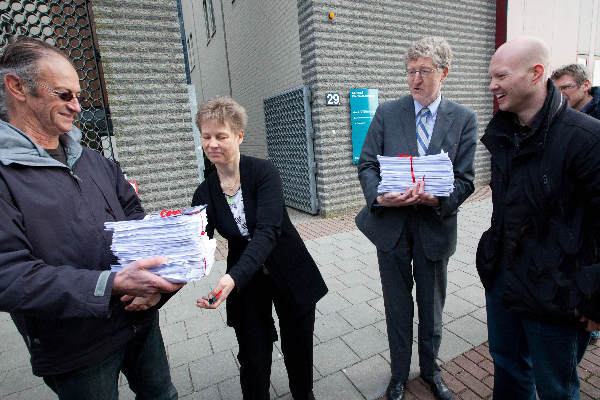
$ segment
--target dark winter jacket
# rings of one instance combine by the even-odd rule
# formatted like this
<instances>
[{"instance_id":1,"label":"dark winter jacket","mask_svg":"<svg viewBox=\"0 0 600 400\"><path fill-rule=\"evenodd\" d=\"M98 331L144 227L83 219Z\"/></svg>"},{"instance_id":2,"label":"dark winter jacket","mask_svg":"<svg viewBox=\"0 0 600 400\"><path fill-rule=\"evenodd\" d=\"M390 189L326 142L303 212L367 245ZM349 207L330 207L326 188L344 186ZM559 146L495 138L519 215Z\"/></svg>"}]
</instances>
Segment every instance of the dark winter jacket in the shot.
<instances>
[{"instance_id":1,"label":"dark winter jacket","mask_svg":"<svg viewBox=\"0 0 600 400\"><path fill-rule=\"evenodd\" d=\"M592 87L591 90L592 99L581 111L588 115L600 120L600 87Z\"/></svg>"},{"instance_id":2,"label":"dark winter jacket","mask_svg":"<svg viewBox=\"0 0 600 400\"><path fill-rule=\"evenodd\" d=\"M501 270L503 278L503 304L509 309L536 319L554 323L576 323L580 314L600 322L600 203L600 122L566 106L566 100L549 80L547 97L530 130L520 128L513 113L499 111L491 120L481 141L491 153L492 175L491 180L493 211L490 229L483 234L477 250L477 268L485 288L490 290Z\"/></svg>"},{"instance_id":3,"label":"dark winter jacket","mask_svg":"<svg viewBox=\"0 0 600 400\"><path fill-rule=\"evenodd\" d=\"M29 349L34 375L45 376L66 372L89 364L105 356L132 338L135 329L148 323L155 316L156 310L141 312L126 312L118 298L110 296L115 273L110 273L110 265L117 262L110 250L111 238L102 225L107 221L144 218L144 212L134 191L116 164L78 143L82 134L75 128L60 138L66 152L68 167L52 158L44 149L36 145L23 132L0 120L0 311L10 312Z\"/></svg>"}]
</instances>

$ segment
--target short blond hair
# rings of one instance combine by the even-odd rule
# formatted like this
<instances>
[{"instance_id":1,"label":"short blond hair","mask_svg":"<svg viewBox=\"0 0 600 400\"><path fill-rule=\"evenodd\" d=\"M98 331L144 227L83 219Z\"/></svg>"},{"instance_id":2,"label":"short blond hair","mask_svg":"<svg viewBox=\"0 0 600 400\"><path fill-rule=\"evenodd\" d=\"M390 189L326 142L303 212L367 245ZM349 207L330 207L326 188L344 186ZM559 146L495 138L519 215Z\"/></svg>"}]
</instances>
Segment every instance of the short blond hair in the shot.
<instances>
[{"instance_id":1,"label":"short blond hair","mask_svg":"<svg viewBox=\"0 0 600 400\"><path fill-rule=\"evenodd\" d=\"M239 133L246 128L247 120L247 114L244 108L234 100L228 97L215 97L201 104L196 115L196 124L200 130L202 130L201 125L203 121L214 120L222 124L228 123L234 132Z\"/></svg>"}]
</instances>

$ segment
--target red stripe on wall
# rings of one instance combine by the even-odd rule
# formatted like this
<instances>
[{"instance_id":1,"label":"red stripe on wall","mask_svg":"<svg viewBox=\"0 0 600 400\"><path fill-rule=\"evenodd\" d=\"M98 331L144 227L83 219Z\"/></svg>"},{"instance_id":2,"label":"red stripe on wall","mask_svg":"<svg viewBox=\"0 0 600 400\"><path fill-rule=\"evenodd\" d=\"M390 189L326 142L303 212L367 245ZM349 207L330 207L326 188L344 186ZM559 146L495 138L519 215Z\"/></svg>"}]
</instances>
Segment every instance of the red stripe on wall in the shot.
<instances>
[{"instance_id":1,"label":"red stripe on wall","mask_svg":"<svg viewBox=\"0 0 600 400\"><path fill-rule=\"evenodd\" d=\"M507 10L508 0L496 0L496 24L495 47L496 49L506 42L507 34ZM494 96L494 113L496 113L498 109L498 105L496 100Z\"/></svg>"},{"instance_id":2,"label":"red stripe on wall","mask_svg":"<svg viewBox=\"0 0 600 400\"><path fill-rule=\"evenodd\" d=\"M508 0L497 0L496 3L496 49L506 42L507 32L507 6Z\"/></svg>"}]
</instances>

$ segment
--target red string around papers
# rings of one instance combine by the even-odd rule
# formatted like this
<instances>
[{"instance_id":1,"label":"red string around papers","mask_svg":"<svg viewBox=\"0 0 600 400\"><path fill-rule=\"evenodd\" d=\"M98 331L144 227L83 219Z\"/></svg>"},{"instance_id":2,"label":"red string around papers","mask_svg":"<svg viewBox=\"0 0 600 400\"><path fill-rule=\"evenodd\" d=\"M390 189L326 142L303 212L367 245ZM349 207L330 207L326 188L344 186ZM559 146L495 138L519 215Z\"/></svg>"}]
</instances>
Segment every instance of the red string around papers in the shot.
<instances>
[{"instance_id":1,"label":"red string around papers","mask_svg":"<svg viewBox=\"0 0 600 400\"><path fill-rule=\"evenodd\" d=\"M416 184L416 179L414 174L413 163L413 156L409 155L399 155L396 157L407 157L410 159L411 167L411 176L414 184L415 182ZM425 179L425 174L422 179L423 183Z\"/></svg>"},{"instance_id":2,"label":"red string around papers","mask_svg":"<svg viewBox=\"0 0 600 400\"><path fill-rule=\"evenodd\" d=\"M379 194L389 192L402 192L407 188L414 185L425 183L425 178L428 177L428 188L422 187L423 192L432 194L437 196L446 197L453 191L454 185L454 175L451 161L446 153L440 152L441 154L420 156L403 154L391 156L385 156L377 155L377 159L379 163L381 180L379 183L377 190Z\"/></svg>"},{"instance_id":3,"label":"red string around papers","mask_svg":"<svg viewBox=\"0 0 600 400\"><path fill-rule=\"evenodd\" d=\"M398 155L398 157L409 157L410 160L411 174L413 182L414 183L416 183L416 179L414 174L413 163L413 156L409 155ZM423 182L425 177L425 175L423 178Z\"/></svg>"}]
</instances>

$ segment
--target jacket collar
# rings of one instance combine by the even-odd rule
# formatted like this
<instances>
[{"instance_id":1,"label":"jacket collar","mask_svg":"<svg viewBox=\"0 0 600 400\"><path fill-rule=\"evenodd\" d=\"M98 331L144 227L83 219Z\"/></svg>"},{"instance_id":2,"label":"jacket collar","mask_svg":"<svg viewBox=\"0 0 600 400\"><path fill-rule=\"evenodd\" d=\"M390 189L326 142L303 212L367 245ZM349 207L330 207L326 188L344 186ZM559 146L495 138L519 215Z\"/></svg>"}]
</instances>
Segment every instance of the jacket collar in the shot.
<instances>
[{"instance_id":1,"label":"jacket collar","mask_svg":"<svg viewBox=\"0 0 600 400\"><path fill-rule=\"evenodd\" d=\"M0 119L0 162L4 165L17 164L29 166L42 166L65 167L65 165L51 157L46 150L32 141L26 134L10 124ZM83 150L80 143L81 133L77 128L73 126L72 130L60 136L60 141L64 148L66 154L68 167L72 168L75 163L80 157Z\"/></svg>"},{"instance_id":2,"label":"jacket collar","mask_svg":"<svg viewBox=\"0 0 600 400\"><path fill-rule=\"evenodd\" d=\"M590 93L592 96L592 100L585 105L581 112L588 114L593 111L596 106L597 108L600 102L600 87L593 87L590 89Z\"/></svg>"}]
</instances>

